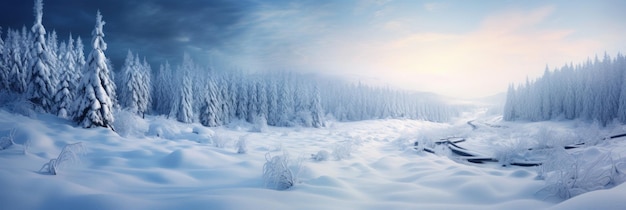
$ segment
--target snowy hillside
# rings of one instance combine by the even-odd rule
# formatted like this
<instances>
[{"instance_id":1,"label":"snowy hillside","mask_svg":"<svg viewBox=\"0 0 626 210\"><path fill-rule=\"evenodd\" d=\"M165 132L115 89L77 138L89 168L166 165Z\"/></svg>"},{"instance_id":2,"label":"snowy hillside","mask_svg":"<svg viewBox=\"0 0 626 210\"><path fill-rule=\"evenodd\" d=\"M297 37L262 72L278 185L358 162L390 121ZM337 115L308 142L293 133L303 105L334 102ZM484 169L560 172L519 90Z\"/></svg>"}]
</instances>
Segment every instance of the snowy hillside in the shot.
<instances>
[{"instance_id":1,"label":"snowy hillside","mask_svg":"<svg viewBox=\"0 0 626 210\"><path fill-rule=\"evenodd\" d=\"M499 83L527 73L537 63L527 57L561 57L565 55L525 45L532 51L515 48L526 40L506 35L540 23L553 12L552 6L531 13L501 12L511 16L467 24L472 15L453 12L463 19L461 27L454 26L455 35L425 30L427 25L401 21L441 19L438 6L430 5L407 7L406 14L439 14L434 18L419 17L382 19L398 12L378 10L391 1L377 1L373 7L359 5L370 1L308 1L279 5L272 1L210 1L186 2L164 1L111 3L97 11L106 1L90 1L84 4L62 3L50 7L54 13L44 15L44 0L34 0L32 10L18 11L18 2L13 2L9 27L0 26L0 210L64 209L483 209L626 209L626 116L626 56L618 55L546 71L542 77L518 86L510 85L507 93L470 101L471 95L500 92ZM545 43L559 41L541 38L527 41L576 54L583 53ZM564 33L522 33L521 37L572 37ZM69 33L94 20L86 14L95 14L95 23L89 32ZM235 66L215 65L214 57L234 61ZM139 34L142 38L129 38L146 28L162 30ZM455 100L437 94L452 93L467 100ZM68 9L77 5L91 5L89 11ZM350 27L361 20L369 20L363 29ZM360 8L354 11L334 10L332 4L339 8ZM17 24L33 23L32 27L12 28ZM50 28L64 29L63 38ZM162 23L176 19L175 28ZM497 39L514 40L515 45L509 45ZM337 14L360 14L352 19ZM119 49L127 55L123 63L120 59ZM182 59L178 61L168 53L178 53ZM185 14L172 15L177 8ZM139 23L131 27L121 27L128 23ZM329 25L313 20L323 18ZM189 28L188 20L198 21ZM475 31L465 27L482 26ZM578 46L570 40L565 46ZM17 14L28 14L28 21ZM456 34L461 29L470 35ZM582 46L585 53L594 51Z\"/></svg>"},{"instance_id":2,"label":"snowy hillside","mask_svg":"<svg viewBox=\"0 0 626 210\"><path fill-rule=\"evenodd\" d=\"M502 123L498 117L481 115L481 112L469 113L455 123L438 123L410 120L376 120L353 122L331 122L325 129L264 127L261 132L250 132L259 129L245 122L234 122L229 125L210 129L198 124L185 124L159 117L147 116L146 120L133 117L115 116L130 129L118 131L121 135L104 128L86 129L78 128L71 122L46 114L39 114L31 118L0 110L0 136L9 136L13 127L15 144L0 152L0 201L5 209L289 209L530 209L554 208L561 209L626 209L626 203L622 198L626 191L626 186L593 186L599 190L579 195L565 201L551 188L549 179L543 180L538 178L539 167L502 166L498 163L475 164L461 160L443 147L436 147L437 154L414 150L414 142L432 142L448 136L464 137L468 141L457 144L487 155L509 150L513 154L521 148L537 146L537 142L520 140L526 138L550 137L554 139L592 139L625 131L623 127L594 129L588 124L577 122ZM618 172L625 173L626 142L619 138L603 141L568 152L582 160L595 160L604 155L610 155ZM263 170L267 159L288 154L287 164L296 176L295 185L287 190L275 190L264 181ZM38 170L51 159L57 157L65 145L82 142L82 149L76 161L61 164L56 176ZM578 180L584 180L593 185L598 179L580 176ZM596 161L597 167L609 166L608 162ZM467 124L468 119L474 119L475 130ZM237 153L243 140L245 153ZM555 140L549 141L552 146L562 143ZM612 177L624 179L623 173ZM541 129L550 126L550 130Z\"/></svg>"}]
</instances>

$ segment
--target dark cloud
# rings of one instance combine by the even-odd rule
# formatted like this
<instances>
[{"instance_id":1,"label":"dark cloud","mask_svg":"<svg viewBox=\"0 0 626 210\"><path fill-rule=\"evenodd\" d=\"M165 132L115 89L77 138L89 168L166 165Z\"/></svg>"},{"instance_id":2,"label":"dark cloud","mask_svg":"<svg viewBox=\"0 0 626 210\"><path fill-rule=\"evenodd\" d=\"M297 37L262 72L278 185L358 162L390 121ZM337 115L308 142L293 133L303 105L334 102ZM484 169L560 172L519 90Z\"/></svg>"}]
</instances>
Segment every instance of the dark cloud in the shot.
<instances>
[{"instance_id":1,"label":"dark cloud","mask_svg":"<svg viewBox=\"0 0 626 210\"><path fill-rule=\"evenodd\" d=\"M167 59L176 64L184 52L188 52L200 62L206 58L211 50L218 49L222 51L235 50L229 43L246 29L236 25L253 10L255 3L251 1L205 0L155 0L139 1L117 0L44 0L44 25L48 31L56 30L59 35L60 40L66 40L70 32L75 36L81 36L88 48L95 19L96 10L100 10L106 23L105 28L105 41L109 44L108 57L112 59L116 66L120 66L126 54L126 49L130 49L149 59L153 64L157 64ZM6 0L3 5L11 5L0 8L0 25L4 28L19 28L32 26L34 20L32 6L34 1L22 0Z\"/></svg>"}]
</instances>

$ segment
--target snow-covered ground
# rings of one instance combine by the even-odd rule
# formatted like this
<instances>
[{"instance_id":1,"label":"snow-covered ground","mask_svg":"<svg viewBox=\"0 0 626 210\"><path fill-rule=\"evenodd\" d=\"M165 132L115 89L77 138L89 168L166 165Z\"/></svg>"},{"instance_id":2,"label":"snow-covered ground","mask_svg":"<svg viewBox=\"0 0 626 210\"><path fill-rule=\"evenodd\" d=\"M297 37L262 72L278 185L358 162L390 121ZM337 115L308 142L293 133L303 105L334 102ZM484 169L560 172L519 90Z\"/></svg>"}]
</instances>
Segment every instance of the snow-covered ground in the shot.
<instances>
[{"instance_id":1,"label":"snow-covered ground","mask_svg":"<svg viewBox=\"0 0 626 210\"><path fill-rule=\"evenodd\" d=\"M521 148L576 143L623 132L625 127L617 126L601 129L577 121L563 122L503 122L496 116L485 116L484 112L469 113L454 123L436 123L420 121L387 119L345 123L331 122L326 129L262 127L263 132L249 132L258 128L246 123L234 123L228 126L210 129L197 124L184 124L160 117L147 116L145 120L118 114L116 126L119 134L103 128L91 129L76 128L73 123L50 115L36 115L34 119L0 110L0 136L8 136L14 127L14 145L0 152L0 209L469 209L626 209L626 185L600 186L601 190L585 193L564 201L546 184L548 179L538 178L539 167L503 166L499 163L473 164L457 159L442 147L435 148L437 154L413 150L413 142L418 141L427 144L441 138L456 136L468 139L458 144L491 157L534 158L535 153L522 152ZM596 145L567 151L583 166L584 160L610 156L616 171L626 172L622 157L626 157L626 142L619 138L595 142ZM268 189L263 178L263 169L267 157L285 155L289 157L290 167L298 176L295 186L283 191ZM62 164L57 176L38 171L49 160L57 157L65 145L82 141L83 150L77 161ZM314 160L311 156L323 150L329 152L326 160ZM239 155L236 144L245 139L247 152ZM608 161L595 161L596 165L605 166ZM476 128L466 124L471 119Z\"/></svg>"}]
</instances>

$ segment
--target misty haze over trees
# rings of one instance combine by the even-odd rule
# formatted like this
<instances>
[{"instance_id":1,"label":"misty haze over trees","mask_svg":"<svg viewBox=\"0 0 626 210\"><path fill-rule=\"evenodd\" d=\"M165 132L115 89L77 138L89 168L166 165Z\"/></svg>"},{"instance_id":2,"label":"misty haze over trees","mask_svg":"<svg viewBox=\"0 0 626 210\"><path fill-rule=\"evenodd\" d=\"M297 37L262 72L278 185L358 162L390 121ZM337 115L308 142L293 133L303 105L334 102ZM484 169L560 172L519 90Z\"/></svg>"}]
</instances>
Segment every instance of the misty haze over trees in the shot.
<instances>
[{"instance_id":1,"label":"misty haze over trees","mask_svg":"<svg viewBox=\"0 0 626 210\"><path fill-rule=\"evenodd\" d=\"M585 62L575 65L571 63L551 72L547 67L542 77L532 81L527 80L525 84L521 84L517 87L511 84L508 89L507 97L503 115L504 120L521 120L538 121L556 119L580 119L597 122L604 126L616 119L622 123L626 123L626 58L620 53L614 59L605 54L601 60L596 56L593 60L589 59Z\"/></svg>"},{"instance_id":2,"label":"misty haze over trees","mask_svg":"<svg viewBox=\"0 0 626 210\"><path fill-rule=\"evenodd\" d=\"M389 118L418 119L439 122L446 121L460 113L459 109L428 95L344 82L285 71L250 73L239 71L221 71L194 63L188 54L183 55L183 62L179 65L173 66L167 61L154 68L138 55L128 49L128 55L122 67L116 72L105 54L108 47L105 41L104 20L98 11L90 45L93 50L85 57L82 38L69 36L66 40L59 41L55 31L48 33L43 24L43 4L41 0L36 0L34 8L35 21L31 29L0 29L0 89L4 103L12 102L14 107L52 114L75 121L81 126L87 128L97 126L113 128L113 109L125 109L142 117L146 114L164 115L186 123L198 122L209 127L219 126L238 120L275 126L325 127L326 118L332 117L340 121L350 121Z\"/></svg>"}]
</instances>

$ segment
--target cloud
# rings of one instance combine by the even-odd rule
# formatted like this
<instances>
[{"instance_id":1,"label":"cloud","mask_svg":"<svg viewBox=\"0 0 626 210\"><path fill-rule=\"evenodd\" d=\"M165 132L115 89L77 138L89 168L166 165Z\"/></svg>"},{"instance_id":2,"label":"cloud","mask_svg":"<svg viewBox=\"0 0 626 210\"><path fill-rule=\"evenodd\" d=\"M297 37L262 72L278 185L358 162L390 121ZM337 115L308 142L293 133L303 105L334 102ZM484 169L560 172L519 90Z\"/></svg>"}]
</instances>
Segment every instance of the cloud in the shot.
<instances>
[{"instance_id":1,"label":"cloud","mask_svg":"<svg viewBox=\"0 0 626 210\"><path fill-rule=\"evenodd\" d=\"M97 10L101 11L104 19L107 23L104 28L106 36L105 41L110 45L107 55L117 66L121 65L128 49L147 57L154 63L162 62L167 59L174 63L182 58L183 51L189 50L188 45L194 45L197 50L190 53L198 60L206 60L207 52L214 48L224 50L231 49L227 45L245 29L233 27L252 10L255 5L254 1L239 1L217 0L200 1L194 0L159 0L137 1L118 0L96 1L72 0L61 0L49 1L45 0L44 5L44 25L48 31L56 30L63 41L71 33L75 36L81 36L85 42L90 40ZM0 9L0 26L17 28L23 25L32 26L32 1L11 0L5 4L11 6ZM84 43L87 47L91 45Z\"/></svg>"},{"instance_id":2,"label":"cloud","mask_svg":"<svg viewBox=\"0 0 626 210\"><path fill-rule=\"evenodd\" d=\"M378 57L379 68L385 67L392 69L388 75L389 79L406 88L416 87L423 90L432 91L457 96L477 96L496 93L504 90L509 83L513 81L518 82L527 76L533 78L541 74L545 65L559 66L569 61L581 61L599 48L602 44L590 39L575 39L570 37L575 31L571 29L551 28L546 28L542 25L554 11L554 6L545 6L528 11L518 10L509 10L492 15L485 18L479 28L466 33L445 33L425 32L413 33L396 39L386 43Z\"/></svg>"},{"instance_id":3,"label":"cloud","mask_svg":"<svg viewBox=\"0 0 626 210\"><path fill-rule=\"evenodd\" d=\"M442 9L448 6L447 5L446 3L433 2L429 2L431 3L427 3L423 4L424 9L431 12Z\"/></svg>"}]
</instances>

